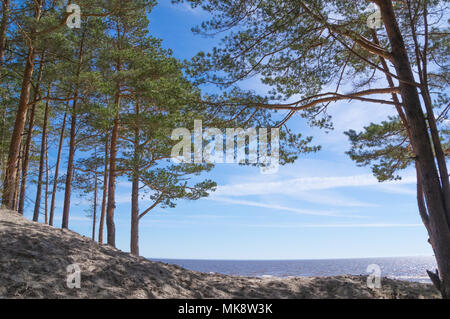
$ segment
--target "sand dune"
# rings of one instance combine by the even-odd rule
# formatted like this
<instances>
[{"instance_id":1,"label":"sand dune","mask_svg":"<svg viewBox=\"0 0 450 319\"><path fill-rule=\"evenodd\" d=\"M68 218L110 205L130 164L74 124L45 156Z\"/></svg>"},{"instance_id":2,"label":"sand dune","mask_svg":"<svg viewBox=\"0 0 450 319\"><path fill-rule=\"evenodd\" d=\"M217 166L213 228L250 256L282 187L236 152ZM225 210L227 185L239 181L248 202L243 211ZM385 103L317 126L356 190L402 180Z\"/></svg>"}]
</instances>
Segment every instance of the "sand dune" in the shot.
<instances>
[{"instance_id":1,"label":"sand dune","mask_svg":"<svg viewBox=\"0 0 450 319\"><path fill-rule=\"evenodd\" d=\"M195 272L173 265L149 261L143 258L138 258L108 246L102 246L76 233L29 221L15 213L0 210L0 298L190 298L371 298L436 298L440 296L431 285L391 280L384 277L381 289L367 289L366 276L347 276L304 278L248 278ZM67 265L78 264L81 270L81 288L67 288Z\"/></svg>"}]
</instances>

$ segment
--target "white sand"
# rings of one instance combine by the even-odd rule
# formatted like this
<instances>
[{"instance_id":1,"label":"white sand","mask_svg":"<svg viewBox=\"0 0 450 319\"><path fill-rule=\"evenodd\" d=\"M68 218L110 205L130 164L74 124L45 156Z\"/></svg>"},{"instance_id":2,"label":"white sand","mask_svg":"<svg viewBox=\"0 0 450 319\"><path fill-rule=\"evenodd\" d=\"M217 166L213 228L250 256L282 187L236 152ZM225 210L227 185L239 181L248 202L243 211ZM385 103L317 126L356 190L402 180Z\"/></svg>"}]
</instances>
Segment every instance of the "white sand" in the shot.
<instances>
[{"instance_id":1,"label":"white sand","mask_svg":"<svg viewBox=\"0 0 450 319\"><path fill-rule=\"evenodd\" d=\"M289 278L249 278L203 273L186 270L178 266L148 261L110 247L99 245L88 238L72 232L29 221L16 213L0 210L0 298L228 298L436 298L440 296L431 285L399 281L383 278L381 289L370 290L366 284L366 276L343 276L307 278L303 277ZM66 266L77 263L81 269L81 289L69 289L66 282L67 276Z\"/></svg>"}]
</instances>

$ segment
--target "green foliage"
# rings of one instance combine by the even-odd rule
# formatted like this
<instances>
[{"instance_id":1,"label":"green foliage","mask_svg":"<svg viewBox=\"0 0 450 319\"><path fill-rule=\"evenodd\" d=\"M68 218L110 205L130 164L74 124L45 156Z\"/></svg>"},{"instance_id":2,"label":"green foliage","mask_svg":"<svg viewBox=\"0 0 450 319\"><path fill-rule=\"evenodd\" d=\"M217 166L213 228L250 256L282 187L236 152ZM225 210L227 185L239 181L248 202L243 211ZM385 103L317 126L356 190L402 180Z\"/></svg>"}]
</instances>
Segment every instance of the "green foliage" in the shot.
<instances>
[{"instance_id":1,"label":"green foliage","mask_svg":"<svg viewBox=\"0 0 450 319\"><path fill-rule=\"evenodd\" d=\"M408 167L414 160L414 156L409 145L409 141L404 127L398 117L390 117L388 121L384 121L380 124L372 124L364 128L364 131L359 133L353 130L345 132L351 142L352 149L347 154L360 166L366 166L372 164L372 170L374 175L381 181L400 179L398 172Z\"/></svg>"},{"instance_id":2,"label":"green foliage","mask_svg":"<svg viewBox=\"0 0 450 319\"><path fill-rule=\"evenodd\" d=\"M200 52L190 64L190 74L200 83L215 83L234 92L241 81L255 77L271 88L266 97L261 97L250 92L234 94L234 98L227 97L233 104L280 110L292 110L285 118L290 118L293 113L300 113L311 125L327 129L332 129L331 119L325 112L333 101L346 96L350 92L359 92L369 90L375 87L390 88L386 81L386 74L382 71L380 56L372 52L374 46L388 55L391 49L384 28L376 30L379 45L374 45L373 30L368 27L367 18L375 11L369 7L372 1L319 0L265 0L261 1L217 0L172 0L173 3L188 3L195 8L201 8L209 14L209 20L194 28L194 32L204 35L221 35L221 44L208 53ZM442 13L448 11L448 2L435 0L413 1L393 1L395 11L409 57L422 85L422 89L431 92L444 149L448 149L448 133L443 124L447 121L448 103L445 93L448 88L448 54L450 50L447 17ZM409 142L398 118L391 118L380 124L371 124L361 134L351 130L347 133L353 148L347 153L359 165L372 165L372 170L380 181L399 178L398 172L412 163ZM390 95L378 102L392 104ZM395 77L395 72L388 59L388 64ZM332 97L322 101L323 97Z\"/></svg>"}]
</instances>

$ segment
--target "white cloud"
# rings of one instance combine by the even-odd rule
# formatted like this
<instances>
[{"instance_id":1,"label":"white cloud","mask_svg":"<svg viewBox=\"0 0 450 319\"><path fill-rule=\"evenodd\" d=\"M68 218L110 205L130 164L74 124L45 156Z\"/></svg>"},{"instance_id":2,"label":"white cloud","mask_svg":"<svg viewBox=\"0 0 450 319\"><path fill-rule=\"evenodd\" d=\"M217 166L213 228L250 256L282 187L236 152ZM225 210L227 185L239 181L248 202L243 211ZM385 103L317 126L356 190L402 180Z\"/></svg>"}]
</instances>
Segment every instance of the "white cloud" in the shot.
<instances>
[{"instance_id":1,"label":"white cloud","mask_svg":"<svg viewBox=\"0 0 450 319\"><path fill-rule=\"evenodd\" d=\"M386 182L383 186L376 178L371 175L354 175L352 176L324 177L314 177L296 178L280 181L273 181L269 182L259 181L247 183L233 184L219 186L214 194L217 196L240 196L263 195L272 195L276 194L285 195L296 195L300 192L306 192L331 189L346 187L358 187L377 186L382 185L379 191L393 191L385 186L385 185L391 186L405 184L412 184L417 181L413 176L406 177L399 181Z\"/></svg>"},{"instance_id":2,"label":"white cloud","mask_svg":"<svg viewBox=\"0 0 450 319\"><path fill-rule=\"evenodd\" d=\"M205 14L205 12L201 7L193 8L189 4L185 3L180 3L182 4L172 4L172 8L173 8L176 10L182 11L188 13L196 15L201 15Z\"/></svg>"},{"instance_id":3,"label":"white cloud","mask_svg":"<svg viewBox=\"0 0 450 319\"><path fill-rule=\"evenodd\" d=\"M280 196L285 199L306 202L335 207L377 207L380 203L370 203L351 198L341 194L337 190L344 187L355 187L359 188L364 187L375 191L408 195L413 195L415 191L408 187L411 184L415 184L416 180L414 176L408 176L399 181L395 181L383 183L379 183L376 178L371 175L353 175L349 176L331 176L313 177L293 178L287 179L283 176L278 176L267 181L262 178L249 177L250 181L240 183L236 182L220 186L217 188L216 192L212 193L209 200L236 205L267 208L280 211L288 211L303 215L329 216L358 218L363 216L343 214L336 210L318 209L300 209L296 207L291 207L286 201L274 203L267 203L267 196ZM248 200L247 196L261 196L262 201Z\"/></svg>"},{"instance_id":4,"label":"white cloud","mask_svg":"<svg viewBox=\"0 0 450 319\"><path fill-rule=\"evenodd\" d=\"M360 130L371 123L377 123L387 119L390 116L397 115L395 108L392 106L370 103L354 102L340 102L329 111L333 118L336 130L343 132L349 130L349 129ZM379 98L386 98L382 94Z\"/></svg>"},{"instance_id":5,"label":"white cloud","mask_svg":"<svg viewBox=\"0 0 450 319\"><path fill-rule=\"evenodd\" d=\"M417 195L417 191L415 188L413 189L405 185L382 183L382 184L378 186L381 191L393 194L408 195ZM415 180L414 183L415 185Z\"/></svg>"},{"instance_id":6,"label":"white cloud","mask_svg":"<svg viewBox=\"0 0 450 319\"><path fill-rule=\"evenodd\" d=\"M332 210L303 209L295 208L290 207L276 204L271 204L253 201L243 200L238 200L222 197L218 197L214 196L209 199L211 200L231 204L245 206L258 207L281 211L286 211L293 212L300 215L328 216L329 217L351 217L355 218L356 217L360 218L362 216L352 215L344 215Z\"/></svg>"},{"instance_id":7,"label":"white cloud","mask_svg":"<svg viewBox=\"0 0 450 319\"><path fill-rule=\"evenodd\" d=\"M350 143L348 137L343 133L351 129L360 131L371 123L379 123L384 120L388 120L388 116L396 115L396 111L392 106L370 103L366 103L351 101L346 102L339 102L335 104L331 104L328 108L328 114L332 116L334 130L327 133L323 129L317 128L307 128L305 134L314 136L313 143L323 146L323 150L339 153L343 153L350 149ZM300 123L304 123L299 114L297 118ZM296 125L293 121L291 125ZM386 98L382 96L378 98ZM300 131L304 131L303 127Z\"/></svg>"},{"instance_id":8,"label":"white cloud","mask_svg":"<svg viewBox=\"0 0 450 319\"><path fill-rule=\"evenodd\" d=\"M368 228L418 228L423 227L423 224L417 223L390 223L386 222L372 223L343 223L321 224L290 223L278 223L256 224L249 224L243 223L239 220L227 222L214 220L190 220L174 219L172 220L145 220L141 222L141 227L183 227L187 225L197 225L218 226L258 228L299 229L309 229L307 228L316 229L323 228L327 229L332 228L342 229L349 228L357 228L361 229Z\"/></svg>"},{"instance_id":9,"label":"white cloud","mask_svg":"<svg viewBox=\"0 0 450 319\"><path fill-rule=\"evenodd\" d=\"M70 221L90 222L92 222L92 218L88 217L78 216L70 216ZM62 220L62 216L55 216L54 219L55 222L61 222Z\"/></svg>"},{"instance_id":10,"label":"white cloud","mask_svg":"<svg viewBox=\"0 0 450 319\"><path fill-rule=\"evenodd\" d=\"M295 199L311 203L333 206L348 207L376 207L380 205L365 202L350 198L332 191L324 190L320 191L299 191L290 197L295 197Z\"/></svg>"},{"instance_id":11,"label":"white cloud","mask_svg":"<svg viewBox=\"0 0 450 319\"><path fill-rule=\"evenodd\" d=\"M272 224L248 225L248 227L265 228L402 228L419 227L423 227L423 224L402 224L382 223L360 224L295 224L289 223L291 224Z\"/></svg>"}]
</instances>

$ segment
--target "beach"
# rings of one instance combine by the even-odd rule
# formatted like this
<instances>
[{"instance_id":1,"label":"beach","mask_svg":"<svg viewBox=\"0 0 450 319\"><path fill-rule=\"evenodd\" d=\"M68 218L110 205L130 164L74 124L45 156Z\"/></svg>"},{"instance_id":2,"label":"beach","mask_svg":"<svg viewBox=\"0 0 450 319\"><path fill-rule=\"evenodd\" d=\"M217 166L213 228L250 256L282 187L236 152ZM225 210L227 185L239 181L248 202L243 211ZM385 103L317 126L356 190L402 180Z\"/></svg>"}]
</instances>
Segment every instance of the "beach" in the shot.
<instances>
[{"instance_id":1,"label":"beach","mask_svg":"<svg viewBox=\"0 0 450 319\"><path fill-rule=\"evenodd\" d=\"M208 298L229 299L242 298L257 299L278 298L301 299L336 299L349 298L406 299L440 298L433 285L382 278L381 288L368 288L366 276L347 275L327 277L290 277L284 278L272 277L268 278L246 277L204 273L184 269L178 266L165 263L150 261L142 257L137 257L105 245L100 245L88 238L73 232L30 221L16 213L0 209L0 298L96 298L183 299L201 299ZM80 271L80 288L75 287L69 288L73 275L71 266L76 265Z\"/></svg>"}]
</instances>

